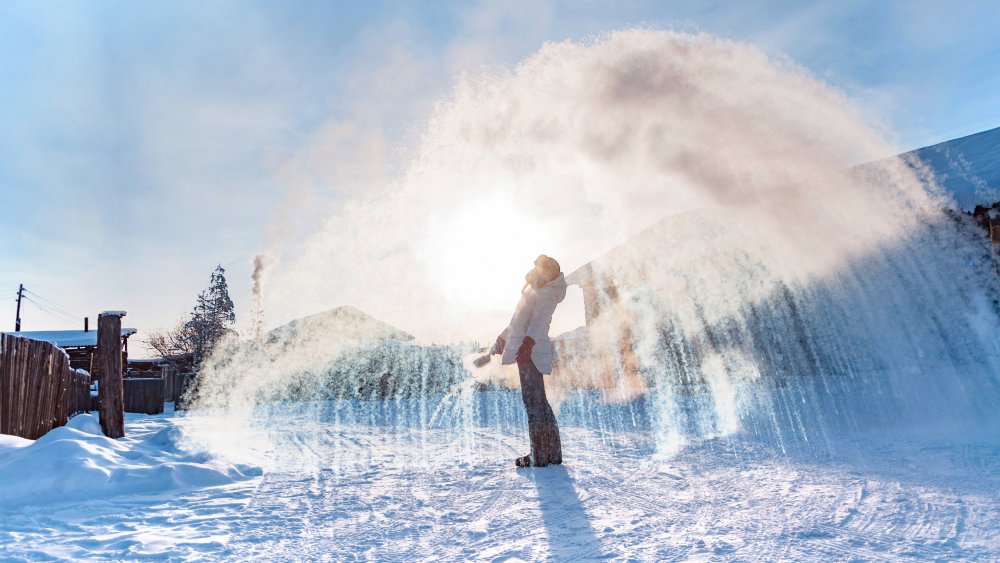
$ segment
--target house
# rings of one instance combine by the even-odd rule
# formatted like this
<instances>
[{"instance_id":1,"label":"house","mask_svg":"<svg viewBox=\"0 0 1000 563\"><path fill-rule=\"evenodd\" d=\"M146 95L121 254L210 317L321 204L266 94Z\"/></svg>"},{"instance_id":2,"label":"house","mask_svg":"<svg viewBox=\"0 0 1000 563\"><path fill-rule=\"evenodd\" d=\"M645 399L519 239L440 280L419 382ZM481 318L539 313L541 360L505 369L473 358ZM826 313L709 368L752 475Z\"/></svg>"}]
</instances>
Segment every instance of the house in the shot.
<instances>
[{"instance_id":1,"label":"house","mask_svg":"<svg viewBox=\"0 0 1000 563\"><path fill-rule=\"evenodd\" d=\"M586 326L555 338L556 360L555 372L577 387L616 390L626 399L649 382L649 370L660 372L654 380L680 386L702 385L713 375L704 366L730 372L738 368L720 363L740 354L753 360L744 364L762 366L762 372L739 377L771 377L779 381L787 374L816 373L818 369L847 373L856 368L841 350L852 349L856 358L878 357L862 351L872 343L856 335L843 335L831 330L835 320L849 326L850 319L842 319L845 304L864 296L844 293L839 286L853 287L852 268L864 269L880 280L895 279L884 260L847 264L846 271L808 289L808 304L796 295L796 287L767 287L758 281L769 277L762 266L745 260L715 235L738 217L721 217L693 211L664 218L646 230L567 275L566 282L582 288ZM939 185L954 197L959 207L985 228L994 242L1000 242L1000 128L904 153L901 157L918 158L929 167ZM898 250L907 259L915 259L921 248ZM715 274L706 274L700 264L711 260ZM684 249L666 257L663 249ZM636 350L642 351L647 362L641 362ZM731 309L720 314L720 303Z\"/></svg>"},{"instance_id":2,"label":"house","mask_svg":"<svg viewBox=\"0 0 1000 563\"><path fill-rule=\"evenodd\" d=\"M63 330L6 332L6 334L37 340L49 342L65 350L69 356L71 368L87 370L97 380L100 376L94 372L94 364L97 352L97 330L91 330L86 322L84 330ZM121 346L123 357L123 369L128 366L128 338L137 332L136 328L121 328Z\"/></svg>"},{"instance_id":3,"label":"house","mask_svg":"<svg viewBox=\"0 0 1000 563\"><path fill-rule=\"evenodd\" d=\"M943 189L954 197L960 209L971 215L988 234L992 243L1000 243L1000 166L1000 127L964 137L940 143L905 153L899 156L918 158L933 171L936 179Z\"/></svg>"},{"instance_id":4,"label":"house","mask_svg":"<svg viewBox=\"0 0 1000 563\"><path fill-rule=\"evenodd\" d=\"M700 259L699 255L665 257L657 250L664 247L681 246L683 241L698 238L704 242L703 252L725 253L724 249L713 248L710 238L704 233L712 233L717 218L706 216L697 210L665 218L567 275L566 283L582 287L585 326L553 338L556 357L554 373L570 387L602 389L612 399L624 401L639 395L645 390L646 380L635 352L637 334L648 329L641 316L670 318L669 306L651 296L670 292L669 286L684 286L686 273L697 268L689 263ZM693 383L701 377L692 372L682 375L683 383ZM641 300L641 309L635 305ZM647 274L656 271L655 277Z\"/></svg>"},{"instance_id":5,"label":"house","mask_svg":"<svg viewBox=\"0 0 1000 563\"><path fill-rule=\"evenodd\" d=\"M961 209L968 213L973 213L978 208L990 209L996 207L1000 201L1000 127L967 136L947 141L901 154L900 157L914 157L919 159L932 170L938 183L948 193L953 196Z\"/></svg>"}]
</instances>

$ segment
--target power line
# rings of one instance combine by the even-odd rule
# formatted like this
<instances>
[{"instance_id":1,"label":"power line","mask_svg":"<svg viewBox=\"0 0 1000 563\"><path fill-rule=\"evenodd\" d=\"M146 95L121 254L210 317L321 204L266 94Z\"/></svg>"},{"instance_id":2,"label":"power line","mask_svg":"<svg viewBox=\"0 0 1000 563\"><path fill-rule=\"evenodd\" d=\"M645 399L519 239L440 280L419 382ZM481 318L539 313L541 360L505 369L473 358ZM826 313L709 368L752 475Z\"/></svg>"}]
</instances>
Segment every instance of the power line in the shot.
<instances>
[{"instance_id":1,"label":"power line","mask_svg":"<svg viewBox=\"0 0 1000 563\"><path fill-rule=\"evenodd\" d=\"M45 303L50 308L71 316L81 318L84 316L61 305L26 288L25 287L25 292Z\"/></svg>"},{"instance_id":2,"label":"power line","mask_svg":"<svg viewBox=\"0 0 1000 563\"><path fill-rule=\"evenodd\" d=\"M75 317L69 315L61 312L57 310L52 309L41 303L31 298L32 297L25 296L24 299L29 302L33 304L40 310L52 316L61 318L65 320L75 320Z\"/></svg>"},{"instance_id":3,"label":"power line","mask_svg":"<svg viewBox=\"0 0 1000 563\"><path fill-rule=\"evenodd\" d=\"M38 309L38 312L42 313L50 317L50 319L54 320L49 322L57 322L61 324L70 324L71 322L70 320L65 318L66 317L59 316L50 311L42 309Z\"/></svg>"},{"instance_id":4,"label":"power line","mask_svg":"<svg viewBox=\"0 0 1000 563\"><path fill-rule=\"evenodd\" d=\"M40 310L48 314L53 317L66 322L78 322L78 318L70 314L57 311L48 307L26 295L24 299L29 302L33 303Z\"/></svg>"},{"instance_id":5,"label":"power line","mask_svg":"<svg viewBox=\"0 0 1000 563\"><path fill-rule=\"evenodd\" d=\"M25 288L24 291L29 294L30 294L36 298L52 308L71 314L76 314L76 312L72 311L68 308L61 305L37 293Z\"/></svg>"},{"instance_id":6,"label":"power line","mask_svg":"<svg viewBox=\"0 0 1000 563\"><path fill-rule=\"evenodd\" d=\"M25 300L31 303L37 307L37 309L65 322L71 322L75 324L77 321L76 317L50 308L45 305L26 296Z\"/></svg>"}]
</instances>

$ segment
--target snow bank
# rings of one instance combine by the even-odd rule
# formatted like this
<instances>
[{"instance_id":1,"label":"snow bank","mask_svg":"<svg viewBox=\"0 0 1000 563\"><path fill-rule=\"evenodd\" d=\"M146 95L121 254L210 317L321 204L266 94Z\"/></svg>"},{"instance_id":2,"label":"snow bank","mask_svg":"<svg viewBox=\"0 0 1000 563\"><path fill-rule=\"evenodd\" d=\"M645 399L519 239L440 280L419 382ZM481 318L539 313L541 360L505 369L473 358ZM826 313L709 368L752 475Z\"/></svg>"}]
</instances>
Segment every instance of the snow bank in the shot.
<instances>
[{"instance_id":1,"label":"snow bank","mask_svg":"<svg viewBox=\"0 0 1000 563\"><path fill-rule=\"evenodd\" d=\"M103 498L121 495L163 493L232 483L261 475L261 469L252 466L231 464L207 453L187 450L182 429L174 425L145 426L140 423L130 425L131 434L120 440L112 440L102 435L97 416L88 414L74 417L66 426L55 429L35 441L0 435L0 505L32 505Z\"/></svg>"}]
</instances>

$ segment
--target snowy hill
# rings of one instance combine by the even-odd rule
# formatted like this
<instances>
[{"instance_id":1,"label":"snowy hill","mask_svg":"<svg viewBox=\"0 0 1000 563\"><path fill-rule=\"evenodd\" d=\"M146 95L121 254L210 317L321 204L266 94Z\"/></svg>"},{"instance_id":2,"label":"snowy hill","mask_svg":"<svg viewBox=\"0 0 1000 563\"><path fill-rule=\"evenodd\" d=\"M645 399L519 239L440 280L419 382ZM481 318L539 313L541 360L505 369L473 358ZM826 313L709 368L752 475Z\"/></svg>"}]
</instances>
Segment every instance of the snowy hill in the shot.
<instances>
[{"instance_id":1,"label":"snowy hill","mask_svg":"<svg viewBox=\"0 0 1000 563\"><path fill-rule=\"evenodd\" d=\"M971 211L978 205L989 207L1000 200L1000 127L990 130L940 143L905 153L899 156L906 157L917 157L932 169L942 187L956 199L962 210Z\"/></svg>"},{"instance_id":2,"label":"snowy hill","mask_svg":"<svg viewBox=\"0 0 1000 563\"><path fill-rule=\"evenodd\" d=\"M409 341L414 340L413 336L350 306L342 306L330 310L294 320L269 331L267 339L272 342L293 339L310 339L335 337L359 341L370 340L391 340Z\"/></svg>"}]
</instances>

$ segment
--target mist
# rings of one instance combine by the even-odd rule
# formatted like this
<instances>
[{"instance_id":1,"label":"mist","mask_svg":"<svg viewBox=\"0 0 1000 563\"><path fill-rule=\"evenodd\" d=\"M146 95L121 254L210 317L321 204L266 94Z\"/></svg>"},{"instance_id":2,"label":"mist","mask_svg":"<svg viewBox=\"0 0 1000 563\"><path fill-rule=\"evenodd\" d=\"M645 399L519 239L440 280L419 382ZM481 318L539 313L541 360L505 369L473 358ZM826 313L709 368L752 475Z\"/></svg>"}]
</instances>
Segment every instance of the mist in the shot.
<instances>
[{"instance_id":1,"label":"mist","mask_svg":"<svg viewBox=\"0 0 1000 563\"><path fill-rule=\"evenodd\" d=\"M268 310L306 313L341 304L353 305L429 341L488 340L503 329L525 272L540 252L556 257L568 273L668 215L695 209L741 209L763 214L749 244L769 246L769 259L795 275L827 269L891 235L912 211L938 209L936 198L903 167L877 189L852 177L851 166L893 154L881 131L842 95L787 60L772 60L756 47L707 36L637 29L613 33L592 42L549 44L510 71L461 76L451 96L439 102L404 173L385 185L371 185L296 251L279 257L265 302Z\"/></svg>"},{"instance_id":2,"label":"mist","mask_svg":"<svg viewBox=\"0 0 1000 563\"><path fill-rule=\"evenodd\" d=\"M996 348L995 288L973 235L949 210L955 208L920 163L892 158L891 134L845 96L789 60L769 56L755 46L706 35L630 28L583 42L549 43L513 68L461 75L450 95L439 101L401 174L357 193L297 250L276 256L268 268L262 311L288 319L348 304L413 335L422 345L477 341L487 345L505 327L531 262L540 253L556 257L567 274L590 262L600 278L613 280L623 291L603 295L605 313L588 328L584 368L550 380L554 401L569 405L562 415L610 427L640 418L655 428L660 451L671 452L692 440L750 430L786 447L789 441L813 442L835 428L863 429L873 420L915 419L936 393L951 397L941 416L987 412L998 403L991 364L976 361ZM369 323L349 315L307 336L282 340L281 346L222 345L204 370L199 404L249 420L257 404L287 396L287 389L322 388L329 364L365 340ZM405 425L455 427L473 456L469 425L509 411L475 396L476 384L517 385L510 374L490 365L434 400L421 393L397 395L397 401L420 396ZM557 313L552 335L584 325L579 289ZM417 356L412 367L421 390L437 375ZM624 403L631 414L606 418L600 404ZM602 389L601 401L576 396L573 389ZM633 351L624 360L619 356L623 339ZM885 402L844 398L886 396ZM847 414L829 422L829 411ZM375 420L371 414L345 420ZM705 394L691 400L692 387Z\"/></svg>"}]
</instances>

